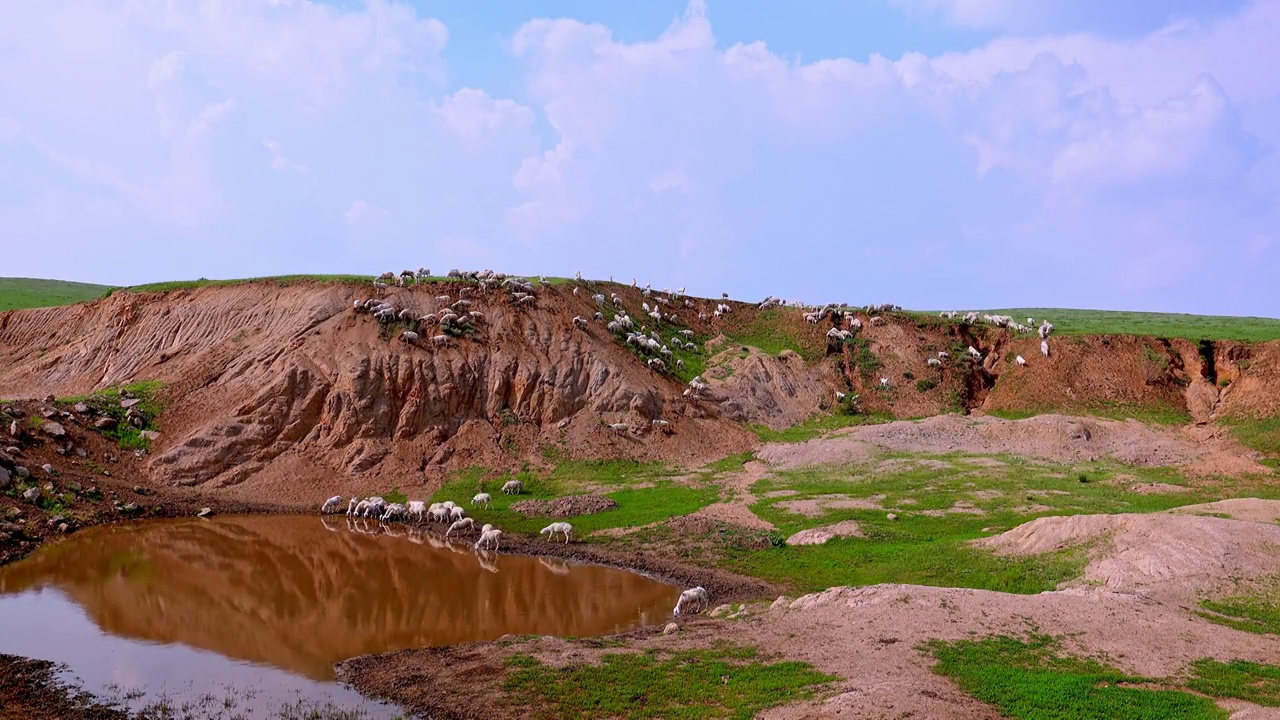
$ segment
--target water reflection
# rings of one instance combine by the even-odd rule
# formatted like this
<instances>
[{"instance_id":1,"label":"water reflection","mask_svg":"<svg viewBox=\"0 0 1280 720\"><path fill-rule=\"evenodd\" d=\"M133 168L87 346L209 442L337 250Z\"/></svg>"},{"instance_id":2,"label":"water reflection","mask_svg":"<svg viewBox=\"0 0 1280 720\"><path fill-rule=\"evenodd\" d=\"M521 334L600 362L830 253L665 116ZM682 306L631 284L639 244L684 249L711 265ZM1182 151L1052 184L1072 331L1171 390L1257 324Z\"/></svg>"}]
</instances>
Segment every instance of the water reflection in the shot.
<instances>
[{"instance_id":1,"label":"water reflection","mask_svg":"<svg viewBox=\"0 0 1280 720\"><path fill-rule=\"evenodd\" d=\"M506 633L586 636L618 632L662 619L674 604L678 590L630 572L548 559L474 552L469 545L447 543L416 528L341 517L251 516L152 522L94 528L49 545L25 561L0 569L0 596L54 588L77 605L102 630L112 635L161 643L178 643L233 659L270 665L318 680L331 680L333 662L359 655L415 647L494 639ZM0 651L6 651L5 634L0 626Z\"/></svg>"}]
</instances>

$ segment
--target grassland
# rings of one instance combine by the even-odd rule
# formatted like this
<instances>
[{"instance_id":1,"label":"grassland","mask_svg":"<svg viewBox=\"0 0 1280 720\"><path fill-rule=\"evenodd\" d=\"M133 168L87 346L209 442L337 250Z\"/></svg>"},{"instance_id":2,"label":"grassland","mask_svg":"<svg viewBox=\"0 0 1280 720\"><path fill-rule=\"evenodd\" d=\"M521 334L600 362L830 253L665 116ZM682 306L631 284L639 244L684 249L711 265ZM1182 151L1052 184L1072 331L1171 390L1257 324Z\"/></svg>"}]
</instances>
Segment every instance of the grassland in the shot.
<instances>
[{"instance_id":1,"label":"grassland","mask_svg":"<svg viewBox=\"0 0 1280 720\"><path fill-rule=\"evenodd\" d=\"M142 434L142 430L159 430L156 421L163 409L162 384L157 381L140 381L128 385L103 389L86 395L62 398L57 401L63 405L83 403L93 408L101 415L115 419L117 423L115 427L101 430L102 435L115 441L122 450L136 450L149 448L150 441ZM142 419L142 428L137 428L127 422L128 409L121 406L121 400L127 394L139 399L133 409Z\"/></svg>"},{"instance_id":2,"label":"grassland","mask_svg":"<svg viewBox=\"0 0 1280 720\"><path fill-rule=\"evenodd\" d=\"M1200 604L1204 611L1198 615L1212 622L1246 632L1280 635L1280 575L1261 578L1237 579L1237 589L1220 597L1201 600Z\"/></svg>"},{"instance_id":3,"label":"grassland","mask_svg":"<svg viewBox=\"0 0 1280 720\"><path fill-rule=\"evenodd\" d=\"M586 494L602 495L615 501L619 507L606 511L567 519L580 536L597 530L641 526L693 512L716 501L720 490L712 484L715 471L707 471L692 479L662 464L623 460L619 461L567 461L545 472L526 471L512 475L487 476L483 469L472 468L459 472L432 496L432 501L467 501L478 492L488 492L493 498L490 508L475 508L471 513L478 523L490 523L510 531L535 534L547 523L547 518L527 517L511 509L511 504L530 499L547 500L567 495ZM523 482L525 491L518 495L504 495L500 488L511 478Z\"/></svg>"},{"instance_id":4,"label":"grassland","mask_svg":"<svg viewBox=\"0 0 1280 720\"><path fill-rule=\"evenodd\" d=\"M801 424L780 430L774 430L762 425L750 425L749 428L764 442L776 442L791 443L804 442L818 437L826 432L848 427L889 422L894 419L888 412L879 412L855 413L839 412L814 415Z\"/></svg>"},{"instance_id":5,"label":"grassland","mask_svg":"<svg viewBox=\"0 0 1280 720\"><path fill-rule=\"evenodd\" d=\"M95 299L104 296L112 290L111 286L80 283L56 280L20 278L0 278L0 311L16 309L63 306Z\"/></svg>"},{"instance_id":6,"label":"grassland","mask_svg":"<svg viewBox=\"0 0 1280 720\"><path fill-rule=\"evenodd\" d=\"M1021 321L1033 316L1037 322L1046 319L1054 324L1056 335L1086 335L1117 334L1198 340L1233 340L1249 342L1261 342L1280 339L1280 319L1259 317L1240 317L1161 313L1049 308L986 309L983 313L1010 315Z\"/></svg>"},{"instance_id":7,"label":"grassland","mask_svg":"<svg viewBox=\"0 0 1280 720\"><path fill-rule=\"evenodd\" d=\"M1224 720L1229 716L1210 699L1181 690L1131 686L1165 685L1168 681L1136 677L1092 659L1061 655L1058 640L1037 634L1025 639L1003 636L949 643L934 641L925 646L939 659L934 671L949 678L971 695L996 707L1004 716L1028 720L1082 720L1089 718ZM1244 690L1242 674L1255 672L1257 668L1239 668L1234 676L1222 673L1217 667L1197 665L1190 689L1217 697L1238 697L1230 693ZM1201 672L1215 673L1202 680Z\"/></svg>"},{"instance_id":8,"label":"grassland","mask_svg":"<svg viewBox=\"0 0 1280 720\"><path fill-rule=\"evenodd\" d=\"M1193 487L1173 470L1124 466L1110 461L1053 466L1017 458L889 453L858 465L779 470L750 488L757 500L750 510L775 526L778 540L799 531L854 520L864 536L836 538L822 545L792 547L777 542L767 549L725 547L718 552L718 561L727 568L807 592L838 585L864 585L886 582L977 588L1019 593L1042 592L1079 575L1090 548L1075 548L1044 556L1000 557L968 545L967 541L997 533L1045 515L1151 512L1233 496L1280 497L1280 490L1261 478L1220 479ZM1159 483L1173 491L1140 495L1126 489L1134 482Z\"/></svg>"},{"instance_id":9,"label":"grassland","mask_svg":"<svg viewBox=\"0 0 1280 720\"><path fill-rule=\"evenodd\" d=\"M1114 403L1110 404L1098 404L1078 410L1042 407L1043 408L1011 410L997 409L988 410L987 414L1009 420L1018 420L1045 414L1077 414L1116 420L1135 419L1145 423L1157 425L1185 425L1192 421L1191 413L1183 408L1166 405L1153 405L1149 406Z\"/></svg>"},{"instance_id":10,"label":"grassland","mask_svg":"<svg viewBox=\"0 0 1280 720\"><path fill-rule=\"evenodd\" d=\"M824 343L803 342L795 333L796 319L794 311L782 308L772 308L756 314L744 324L734 325L725 331L728 347L740 346L747 347L754 347L768 354L776 356L785 350L794 351L808 361L813 361L821 358L825 347Z\"/></svg>"},{"instance_id":11,"label":"grassland","mask_svg":"<svg viewBox=\"0 0 1280 720\"><path fill-rule=\"evenodd\" d=\"M577 664L562 668L549 667L529 655L517 654L507 659L509 670L503 687L509 698L522 698L527 716L556 718L577 717L649 718L729 718L747 720L765 708L809 698L817 688L838 678L820 673L803 662L764 662L754 648L720 645L707 650L659 651L603 654L600 664Z\"/></svg>"},{"instance_id":12,"label":"grassland","mask_svg":"<svg viewBox=\"0 0 1280 720\"><path fill-rule=\"evenodd\" d=\"M227 287L259 282L274 282L280 286L312 282L344 282L371 285L371 275L283 275L248 278L212 280L203 278L196 280L160 282L123 287L118 290L140 293L165 292L176 290L212 287Z\"/></svg>"}]
</instances>

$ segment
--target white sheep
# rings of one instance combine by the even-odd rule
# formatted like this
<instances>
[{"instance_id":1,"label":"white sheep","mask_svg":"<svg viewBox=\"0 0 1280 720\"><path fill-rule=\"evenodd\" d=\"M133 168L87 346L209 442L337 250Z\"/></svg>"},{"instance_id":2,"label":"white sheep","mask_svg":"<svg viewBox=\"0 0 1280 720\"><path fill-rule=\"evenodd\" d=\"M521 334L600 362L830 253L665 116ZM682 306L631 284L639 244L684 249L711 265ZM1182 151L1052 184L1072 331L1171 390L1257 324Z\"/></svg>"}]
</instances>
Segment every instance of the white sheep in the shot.
<instances>
[{"instance_id":1,"label":"white sheep","mask_svg":"<svg viewBox=\"0 0 1280 720\"><path fill-rule=\"evenodd\" d=\"M880 387L887 389L890 387L890 382L889 378L885 377L880 377Z\"/></svg>"},{"instance_id":2,"label":"white sheep","mask_svg":"<svg viewBox=\"0 0 1280 720\"><path fill-rule=\"evenodd\" d=\"M466 512L464 508L456 506L449 509L450 511L450 520L455 521L455 522L466 517Z\"/></svg>"},{"instance_id":3,"label":"white sheep","mask_svg":"<svg viewBox=\"0 0 1280 720\"><path fill-rule=\"evenodd\" d=\"M500 538L503 532L497 528L483 531L474 546L475 550L487 549L498 550Z\"/></svg>"},{"instance_id":4,"label":"white sheep","mask_svg":"<svg viewBox=\"0 0 1280 720\"><path fill-rule=\"evenodd\" d=\"M1040 346L1042 354L1046 357L1049 357L1050 353L1049 342L1045 339L1041 341Z\"/></svg>"},{"instance_id":5,"label":"white sheep","mask_svg":"<svg viewBox=\"0 0 1280 720\"><path fill-rule=\"evenodd\" d=\"M937 358L928 358L926 362L929 367L938 368L942 366L942 361Z\"/></svg>"},{"instance_id":6,"label":"white sheep","mask_svg":"<svg viewBox=\"0 0 1280 720\"><path fill-rule=\"evenodd\" d=\"M406 514L406 509L405 505L398 503L392 503L387 505L383 513L379 519L384 522L391 521L401 517Z\"/></svg>"},{"instance_id":7,"label":"white sheep","mask_svg":"<svg viewBox=\"0 0 1280 720\"><path fill-rule=\"evenodd\" d=\"M937 354L938 359L943 360L949 359L950 356L948 352L944 351L939 351Z\"/></svg>"},{"instance_id":8,"label":"white sheep","mask_svg":"<svg viewBox=\"0 0 1280 720\"><path fill-rule=\"evenodd\" d=\"M704 587L698 586L682 592L673 611L673 615L680 616L682 607L688 604L695 606L690 612L698 612L707 608L709 604L709 595Z\"/></svg>"},{"instance_id":9,"label":"white sheep","mask_svg":"<svg viewBox=\"0 0 1280 720\"><path fill-rule=\"evenodd\" d=\"M416 500L414 501L409 501L407 505L407 513L415 517L418 522L422 522L425 518L426 511L427 507L425 501Z\"/></svg>"},{"instance_id":10,"label":"white sheep","mask_svg":"<svg viewBox=\"0 0 1280 720\"><path fill-rule=\"evenodd\" d=\"M435 522L446 522L449 520L450 512L448 508L440 507L433 507L428 512L430 521Z\"/></svg>"},{"instance_id":11,"label":"white sheep","mask_svg":"<svg viewBox=\"0 0 1280 720\"><path fill-rule=\"evenodd\" d=\"M455 531L461 531L465 529L474 529L474 520L469 517L464 517L464 518L454 521L449 527L446 532L446 537L448 537Z\"/></svg>"},{"instance_id":12,"label":"white sheep","mask_svg":"<svg viewBox=\"0 0 1280 720\"><path fill-rule=\"evenodd\" d=\"M587 328L588 324L587 319L581 316L574 316L572 320L573 324L578 327L583 329Z\"/></svg>"},{"instance_id":13,"label":"white sheep","mask_svg":"<svg viewBox=\"0 0 1280 720\"><path fill-rule=\"evenodd\" d=\"M401 333L400 338L403 342L410 343L415 343L420 339L420 335L416 332L406 330Z\"/></svg>"},{"instance_id":14,"label":"white sheep","mask_svg":"<svg viewBox=\"0 0 1280 720\"><path fill-rule=\"evenodd\" d=\"M1015 359L1016 364L1020 366L1025 366L1026 362L1025 358L1021 355L1017 355Z\"/></svg>"},{"instance_id":15,"label":"white sheep","mask_svg":"<svg viewBox=\"0 0 1280 720\"><path fill-rule=\"evenodd\" d=\"M626 435L630 430L630 425L626 423L613 423L608 426L615 434L622 435Z\"/></svg>"},{"instance_id":16,"label":"white sheep","mask_svg":"<svg viewBox=\"0 0 1280 720\"><path fill-rule=\"evenodd\" d=\"M512 479L506 482L502 487L502 492L505 494L520 494L524 488L523 483L519 480Z\"/></svg>"},{"instance_id":17,"label":"white sheep","mask_svg":"<svg viewBox=\"0 0 1280 720\"><path fill-rule=\"evenodd\" d=\"M975 359L982 359L982 355L981 352L971 345L967 349L968 353Z\"/></svg>"},{"instance_id":18,"label":"white sheep","mask_svg":"<svg viewBox=\"0 0 1280 720\"><path fill-rule=\"evenodd\" d=\"M438 346L447 346L449 340L449 336L444 334L439 334L441 335L436 335L431 338L433 345Z\"/></svg>"},{"instance_id":19,"label":"white sheep","mask_svg":"<svg viewBox=\"0 0 1280 720\"><path fill-rule=\"evenodd\" d=\"M565 543L568 544L572 530L572 525L567 522L555 522L542 529L539 534L548 534L548 539L554 539L555 534L563 534L565 537Z\"/></svg>"},{"instance_id":20,"label":"white sheep","mask_svg":"<svg viewBox=\"0 0 1280 720\"><path fill-rule=\"evenodd\" d=\"M490 493L477 493L472 499L472 505L475 506L483 505L487 508L490 504L492 499Z\"/></svg>"},{"instance_id":21,"label":"white sheep","mask_svg":"<svg viewBox=\"0 0 1280 720\"><path fill-rule=\"evenodd\" d=\"M322 506L321 510L321 514L333 512L336 512L344 500L343 496L337 495L326 500Z\"/></svg>"}]
</instances>

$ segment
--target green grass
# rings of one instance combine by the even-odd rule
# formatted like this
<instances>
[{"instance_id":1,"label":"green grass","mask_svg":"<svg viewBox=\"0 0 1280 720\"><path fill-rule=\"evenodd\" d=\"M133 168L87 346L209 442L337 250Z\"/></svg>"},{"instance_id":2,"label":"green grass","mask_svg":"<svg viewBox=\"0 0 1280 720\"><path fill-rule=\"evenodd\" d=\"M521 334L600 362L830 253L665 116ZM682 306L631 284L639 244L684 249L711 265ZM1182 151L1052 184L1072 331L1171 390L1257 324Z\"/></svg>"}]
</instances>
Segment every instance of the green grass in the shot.
<instances>
[{"instance_id":1,"label":"green grass","mask_svg":"<svg viewBox=\"0 0 1280 720\"><path fill-rule=\"evenodd\" d=\"M142 436L142 430L157 430L156 419L163 410L162 383L158 381L139 381L128 385L99 390L86 395L74 396L58 399L58 403L64 405L83 403L93 408L101 414L115 418L118 424L115 428L99 431L102 435L115 441L122 450L136 450L149 448L150 441ZM126 423L127 409L121 407L122 391L131 393L142 401L133 407L143 419L143 426L140 430Z\"/></svg>"},{"instance_id":2,"label":"green grass","mask_svg":"<svg viewBox=\"0 0 1280 720\"><path fill-rule=\"evenodd\" d=\"M1058 641L1047 636L1033 635L1026 640L1005 636L948 643L936 640L924 645L938 660L934 671L953 680L958 686L978 699L992 705L1007 717L1029 720L1080 720L1096 718L1125 718L1129 720L1195 720L1224 719L1229 716L1210 699L1178 690L1137 688L1124 685L1154 682L1147 678L1132 676L1095 660L1060 655Z\"/></svg>"},{"instance_id":3,"label":"green grass","mask_svg":"<svg viewBox=\"0 0 1280 720\"><path fill-rule=\"evenodd\" d=\"M803 530L845 521L855 521L865 537L836 538L823 545L723 549L717 560L724 567L808 592L832 586L901 582L1031 593L1048 590L1079 575L1091 548L1074 548L1046 555L1000 557L967 543L1047 515L1148 512L1235 496L1280 497L1280 490L1264 476L1218 478L1183 492L1140 494L1126 490L1130 482L1155 482L1186 487L1186 481L1172 469L1131 467L1108 461L1064 466L1047 465L1014 457L984 458L959 455L888 453L858 464L778 470L750 488L758 500L751 508L757 516L774 524L781 539ZM808 504L810 515L796 511L797 503ZM899 518L888 520L889 511Z\"/></svg>"},{"instance_id":4,"label":"green grass","mask_svg":"<svg viewBox=\"0 0 1280 720\"><path fill-rule=\"evenodd\" d=\"M567 495L596 494L613 499L619 506L609 511L563 519L573 524L576 535L580 537L597 530L624 527L636 527L691 513L716 501L719 494L719 488L704 481L695 485L675 483L671 478L679 473L661 464L623 460L619 461L568 461L545 473L524 472L487 478L484 469L470 468L456 474L431 497L432 501L451 500L465 504L478 523L491 523L508 531L533 534L547 524L547 518L527 517L510 509L511 505L522 500L547 500ZM525 492L518 495L506 495L501 492L502 485L513 477L524 482ZM493 498L490 508L469 508L469 499L479 492L488 492Z\"/></svg>"},{"instance_id":5,"label":"green grass","mask_svg":"<svg viewBox=\"0 0 1280 720\"><path fill-rule=\"evenodd\" d=\"M1280 457L1280 417L1264 418L1247 418L1236 416L1222 418L1220 422L1230 428L1238 440L1245 446L1262 453L1266 456L1266 460L1277 461ZM1280 467L1273 462L1272 467Z\"/></svg>"},{"instance_id":6,"label":"green grass","mask_svg":"<svg viewBox=\"0 0 1280 720\"><path fill-rule=\"evenodd\" d=\"M157 292L166 292L174 290L233 286L258 282L274 282L280 286L310 282L347 282L364 284L372 287L372 275L320 275L288 275L233 279L207 279L203 278L196 280L159 282L118 288L122 291L142 293Z\"/></svg>"},{"instance_id":7,"label":"green grass","mask_svg":"<svg viewBox=\"0 0 1280 720\"><path fill-rule=\"evenodd\" d=\"M772 308L755 314L745 325L735 327L725 332L729 348L744 346L756 348L770 355L776 356L785 350L794 351L808 361L813 361L821 358L825 350L825 344L808 342L801 339L795 332L797 318L794 309Z\"/></svg>"},{"instance_id":8,"label":"green grass","mask_svg":"<svg viewBox=\"0 0 1280 720\"><path fill-rule=\"evenodd\" d=\"M1191 689L1217 698L1231 698L1271 707L1280 706L1280 667L1240 660L1225 663L1205 658L1192 664L1191 668L1193 675L1187 684Z\"/></svg>"},{"instance_id":9,"label":"green grass","mask_svg":"<svg viewBox=\"0 0 1280 720\"><path fill-rule=\"evenodd\" d=\"M393 488L393 489L382 494L381 497L388 503L398 503L403 504L408 502L408 496L398 488Z\"/></svg>"},{"instance_id":10,"label":"green grass","mask_svg":"<svg viewBox=\"0 0 1280 720\"><path fill-rule=\"evenodd\" d=\"M1270 576L1263 578L1238 581L1238 590L1231 595L1222 598L1201 600L1200 606L1208 612L1196 613L1212 622L1246 632L1280 635L1280 576Z\"/></svg>"},{"instance_id":11,"label":"green grass","mask_svg":"<svg viewBox=\"0 0 1280 720\"><path fill-rule=\"evenodd\" d=\"M688 328L662 320L656 321L645 313L640 306L629 307L625 305L620 308L607 301L599 309L604 316L604 324L610 322L624 309L634 323L634 330L613 334L614 340L642 361L656 357L663 360L667 367L667 373L685 383L707 370L707 356L705 348L710 336L695 333L690 339L679 334ZM661 343L673 353L669 358L645 352L625 341L627 332L639 332L642 326L646 328L645 335L650 331L658 333ZM662 307L665 312L673 312L678 316L695 312L691 309L673 305ZM686 341L696 345L697 350L684 350L683 345ZM673 336L679 336L680 347L670 341ZM677 359L684 363L683 369L676 366Z\"/></svg>"},{"instance_id":12,"label":"green grass","mask_svg":"<svg viewBox=\"0 0 1280 720\"><path fill-rule=\"evenodd\" d=\"M509 670L503 686L509 698L522 700L531 716L563 718L572 717L656 718L729 718L747 720L766 708L807 699L824 684L838 680L802 662L761 662L754 648L719 645L711 649L668 652L655 650L638 653L605 653L598 664L577 664L562 668L549 667L529 655L517 654L507 659Z\"/></svg>"},{"instance_id":13,"label":"green grass","mask_svg":"<svg viewBox=\"0 0 1280 720\"><path fill-rule=\"evenodd\" d=\"M887 413L874 411L865 413L849 414L842 412L815 415L801 424L781 430L774 430L766 426L754 424L747 427L764 442L798 443L813 439L827 432L853 426L884 423L892 421L893 417Z\"/></svg>"},{"instance_id":14,"label":"green grass","mask_svg":"<svg viewBox=\"0 0 1280 720\"><path fill-rule=\"evenodd\" d=\"M1192 419L1187 409L1165 405L1146 406L1126 403L1093 404L1083 408L1057 408L1045 407L1012 410L1002 409L988 410L987 414L1007 420L1018 420L1045 414L1058 414L1095 417L1118 420L1135 419L1148 424L1169 425L1184 425L1190 423Z\"/></svg>"},{"instance_id":15,"label":"green grass","mask_svg":"<svg viewBox=\"0 0 1280 720\"><path fill-rule=\"evenodd\" d=\"M63 306L95 299L103 296L112 290L111 286L80 283L56 280L21 278L0 278L0 311L31 308Z\"/></svg>"},{"instance_id":16,"label":"green grass","mask_svg":"<svg viewBox=\"0 0 1280 720\"><path fill-rule=\"evenodd\" d=\"M1055 326L1055 334L1074 335L1125 334L1153 337L1260 342L1280 339L1280 319L1256 317L1242 317L1073 309L1020 308L1009 309L983 310L982 314L1008 314L1021 323L1029 316L1034 317L1037 323L1047 319Z\"/></svg>"}]
</instances>

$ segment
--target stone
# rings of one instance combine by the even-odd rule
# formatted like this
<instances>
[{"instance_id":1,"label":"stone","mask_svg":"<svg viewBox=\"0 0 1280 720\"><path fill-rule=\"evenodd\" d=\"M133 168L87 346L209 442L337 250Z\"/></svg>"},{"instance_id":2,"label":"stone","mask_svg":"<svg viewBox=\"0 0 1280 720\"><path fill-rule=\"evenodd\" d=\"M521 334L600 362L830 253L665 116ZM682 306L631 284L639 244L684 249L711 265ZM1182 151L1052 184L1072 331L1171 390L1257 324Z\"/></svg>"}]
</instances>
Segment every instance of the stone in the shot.
<instances>
[{"instance_id":1,"label":"stone","mask_svg":"<svg viewBox=\"0 0 1280 720\"><path fill-rule=\"evenodd\" d=\"M11 454L6 451L0 451L0 468L12 468L16 463Z\"/></svg>"},{"instance_id":2,"label":"stone","mask_svg":"<svg viewBox=\"0 0 1280 720\"><path fill-rule=\"evenodd\" d=\"M790 599L785 596L779 596L770 606L769 610L771 611L786 607L791 603Z\"/></svg>"},{"instance_id":3,"label":"stone","mask_svg":"<svg viewBox=\"0 0 1280 720\"><path fill-rule=\"evenodd\" d=\"M66 483L66 487L69 491L74 492L80 492L82 489L82 485L75 481L70 481Z\"/></svg>"},{"instance_id":4,"label":"stone","mask_svg":"<svg viewBox=\"0 0 1280 720\"><path fill-rule=\"evenodd\" d=\"M145 495L146 491L143 487L139 486L134 486L132 490L136 494L141 495Z\"/></svg>"},{"instance_id":5,"label":"stone","mask_svg":"<svg viewBox=\"0 0 1280 720\"><path fill-rule=\"evenodd\" d=\"M55 474L55 469L51 464L47 464L47 463L41 466L41 470L47 474Z\"/></svg>"},{"instance_id":6,"label":"stone","mask_svg":"<svg viewBox=\"0 0 1280 720\"><path fill-rule=\"evenodd\" d=\"M213 513L212 508L208 507L204 507L197 513L197 517L204 518L210 517Z\"/></svg>"},{"instance_id":7,"label":"stone","mask_svg":"<svg viewBox=\"0 0 1280 720\"><path fill-rule=\"evenodd\" d=\"M0 522L0 531L12 534L18 534L22 533L23 529L20 525L15 524L11 522Z\"/></svg>"},{"instance_id":8,"label":"stone","mask_svg":"<svg viewBox=\"0 0 1280 720\"><path fill-rule=\"evenodd\" d=\"M56 397L51 394L45 396L43 402L48 403L53 403L56 401Z\"/></svg>"},{"instance_id":9,"label":"stone","mask_svg":"<svg viewBox=\"0 0 1280 720\"><path fill-rule=\"evenodd\" d=\"M49 436L58 438L65 437L67 433L63 425L57 422L47 422L42 425L42 431Z\"/></svg>"},{"instance_id":10,"label":"stone","mask_svg":"<svg viewBox=\"0 0 1280 720\"><path fill-rule=\"evenodd\" d=\"M21 410L11 405L5 405L2 410L4 414L12 418L17 418L22 417L23 414Z\"/></svg>"},{"instance_id":11,"label":"stone","mask_svg":"<svg viewBox=\"0 0 1280 720\"><path fill-rule=\"evenodd\" d=\"M673 622L668 624L663 628L662 635L670 635L675 633L679 631L679 625Z\"/></svg>"},{"instance_id":12,"label":"stone","mask_svg":"<svg viewBox=\"0 0 1280 720\"><path fill-rule=\"evenodd\" d=\"M1082 440L1087 442L1091 440L1091 433L1088 427L1082 423L1071 423L1068 427L1068 435L1071 440Z\"/></svg>"},{"instance_id":13,"label":"stone","mask_svg":"<svg viewBox=\"0 0 1280 720\"><path fill-rule=\"evenodd\" d=\"M46 492L54 492L54 485L51 483L45 483L42 489Z\"/></svg>"},{"instance_id":14,"label":"stone","mask_svg":"<svg viewBox=\"0 0 1280 720\"><path fill-rule=\"evenodd\" d=\"M134 398L129 398L121 401L120 406L126 409L132 408L142 402L140 399Z\"/></svg>"},{"instance_id":15,"label":"stone","mask_svg":"<svg viewBox=\"0 0 1280 720\"><path fill-rule=\"evenodd\" d=\"M820 528L800 531L787 538L785 542L790 546L813 545L819 545L824 544L836 537L835 533Z\"/></svg>"},{"instance_id":16,"label":"stone","mask_svg":"<svg viewBox=\"0 0 1280 720\"><path fill-rule=\"evenodd\" d=\"M87 405L83 403L78 403L73 406L74 411L81 414L87 414L91 412L91 408Z\"/></svg>"},{"instance_id":17,"label":"stone","mask_svg":"<svg viewBox=\"0 0 1280 720\"><path fill-rule=\"evenodd\" d=\"M141 430L139 434L143 439L150 441L154 441L158 439L160 435L159 432L151 430Z\"/></svg>"},{"instance_id":18,"label":"stone","mask_svg":"<svg viewBox=\"0 0 1280 720\"><path fill-rule=\"evenodd\" d=\"M888 513L886 517L887 519L891 521L895 521L898 519L898 515L894 513Z\"/></svg>"},{"instance_id":19,"label":"stone","mask_svg":"<svg viewBox=\"0 0 1280 720\"><path fill-rule=\"evenodd\" d=\"M8 431L10 436L14 438L20 438L22 434L20 424L15 420L10 423Z\"/></svg>"},{"instance_id":20,"label":"stone","mask_svg":"<svg viewBox=\"0 0 1280 720\"><path fill-rule=\"evenodd\" d=\"M121 509L123 512L130 513L138 511L139 507L137 503L130 502L122 506Z\"/></svg>"},{"instance_id":21,"label":"stone","mask_svg":"<svg viewBox=\"0 0 1280 720\"><path fill-rule=\"evenodd\" d=\"M64 522L58 525L58 532L64 534L72 532L70 524Z\"/></svg>"},{"instance_id":22,"label":"stone","mask_svg":"<svg viewBox=\"0 0 1280 720\"><path fill-rule=\"evenodd\" d=\"M57 410L52 408L46 408L41 411L41 416L47 419L55 417L59 414Z\"/></svg>"},{"instance_id":23,"label":"stone","mask_svg":"<svg viewBox=\"0 0 1280 720\"><path fill-rule=\"evenodd\" d=\"M0 467L0 490L7 488L11 482L11 476L10 472L2 467Z\"/></svg>"},{"instance_id":24,"label":"stone","mask_svg":"<svg viewBox=\"0 0 1280 720\"><path fill-rule=\"evenodd\" d=\"M76 456L83 459L88 457L88 453L86 449L82 447L77 447L73 449Z\"/></svg>"},{"instance_id":25,"label":"stone","mask_svg":"<svg viewBox=\"0 0 1280 720\"><path fill-rule=\"evenodd\" d=\"M117 426L118 422L115 418L109 416L105 416L97 419L94 423L93 427L100 430L104 430L113 429Z\"/></svg>"},{"instance_id":26,"label":"stone","mask_svg":"<svg viewBox=\"0 0 1280 720\"><path fill-rule=\"evenodd\" d=\"M22 496L24 500L34 503L41 497L41 492L39 488L32 487L23 492Z\"/></svg>"},{"instance_id":27,"label":"stone","mask_svg":"<svg viewBox=\"0 0 1280 720\"><path fill-rule=\"evenodd\" d=\"M732 611L732 606L728 604L723 604L710 611L709 616L715 618L723 617L729 615Z\"/></svg>"},{"instance_id":28,"label":"stone","mask_svg":"<svg viewBox=\"0 0 1280 720\"><path fill-rule=\"evenodd\" d=\"M26 479L30 477L30 471L26 467L22 466L16 466L13 470L13 474L22 479Z\"/></svg>"}]
</instances>

